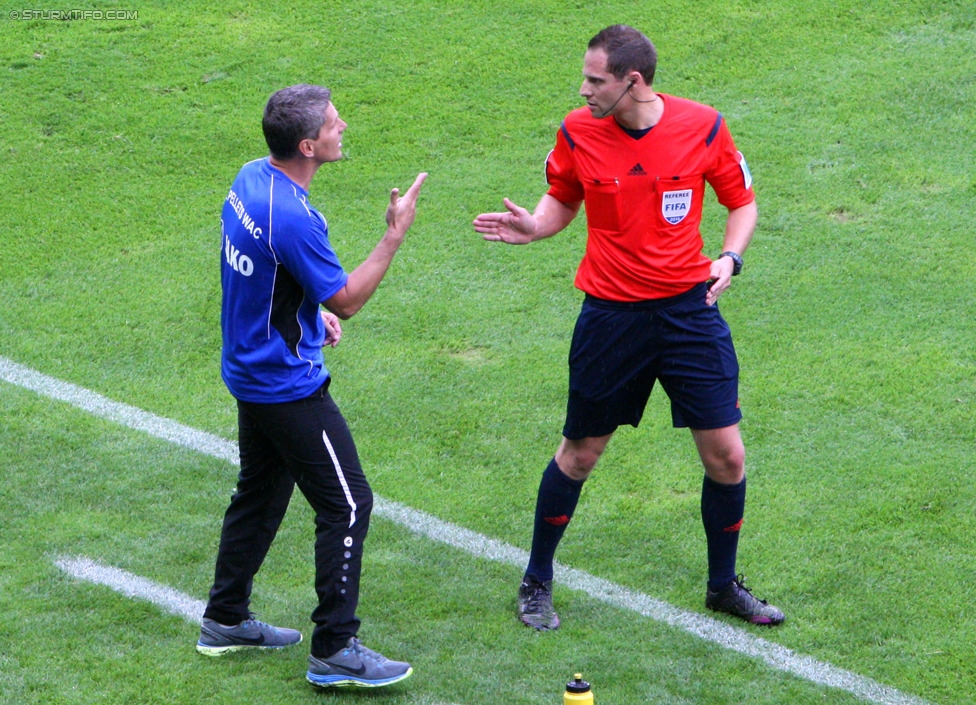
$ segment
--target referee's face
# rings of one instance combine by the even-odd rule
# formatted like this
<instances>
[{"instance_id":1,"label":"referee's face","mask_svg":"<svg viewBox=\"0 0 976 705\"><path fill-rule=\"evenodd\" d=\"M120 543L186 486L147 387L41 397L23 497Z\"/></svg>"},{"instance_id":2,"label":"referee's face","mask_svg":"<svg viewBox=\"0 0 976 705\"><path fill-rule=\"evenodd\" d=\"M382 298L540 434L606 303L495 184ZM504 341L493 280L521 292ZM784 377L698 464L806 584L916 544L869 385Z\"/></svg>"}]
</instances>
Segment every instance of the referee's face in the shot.
<instances>
[{"instance_id":1,"label":"referee's face","mask_svg":"<svg viewBox=\"0 0 976 705\"><path fill-rule=\"evenodd\" d=\"M613 112L630 87L630 81L626 79L618 79L607 71L607 53L602 49L593 49L587 51L584 57L583 74L583 81L579 90L579 94L585 101L594 117L600 118L605 117Z\"/></svg>"}]
</instances>

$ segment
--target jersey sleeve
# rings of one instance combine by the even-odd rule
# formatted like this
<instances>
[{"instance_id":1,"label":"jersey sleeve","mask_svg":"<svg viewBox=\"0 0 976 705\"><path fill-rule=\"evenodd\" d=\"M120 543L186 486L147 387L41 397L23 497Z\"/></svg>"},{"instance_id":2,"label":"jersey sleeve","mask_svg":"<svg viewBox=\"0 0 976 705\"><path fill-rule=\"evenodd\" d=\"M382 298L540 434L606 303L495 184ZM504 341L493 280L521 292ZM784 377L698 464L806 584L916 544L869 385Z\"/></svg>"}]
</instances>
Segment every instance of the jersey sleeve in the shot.
<instances>
[{"instance_id":1,"label":"jersey sleeve","mask_svg":"<svg viewBox=\"0 0 976 705\"><path fill-rule=\"evenodd\" d=\"M709 147L711 152L708 169L705 174L705 178L714 190L720 203L731 210L747 205L755 200L755 194L752 187L752 177L743 155L737 150L724 118L720 118L716 135Z\"/></svg>"},{"instance_id":2,"label":"jersey sleeve","mask_svg":"<svg viewBox=\"0 0 976 705\"><path fill-rule=\"evenodd\" d=\"M583 201L584 195L583 186L577 175L573 155L573 142L564 122L557 133L555 147L549 154L546 161L545 170L546 179L549 186L547 194L564 204L574 204Z\"/></svg>"},{"instance_id":3,"label":"jersey sleeve","mask_svg":"<svg viewBox=\"0 0 976 705\"><path fill-rule=\"evenodd\" d=\"M288 271L316 303L321 303L332 297L346 284L348 277L329 241L327 222L317 211L310 209L306 214L306 219L301 230L296 229L273 241L276 253L281 262Z\"/></svg>"}]
</instances>

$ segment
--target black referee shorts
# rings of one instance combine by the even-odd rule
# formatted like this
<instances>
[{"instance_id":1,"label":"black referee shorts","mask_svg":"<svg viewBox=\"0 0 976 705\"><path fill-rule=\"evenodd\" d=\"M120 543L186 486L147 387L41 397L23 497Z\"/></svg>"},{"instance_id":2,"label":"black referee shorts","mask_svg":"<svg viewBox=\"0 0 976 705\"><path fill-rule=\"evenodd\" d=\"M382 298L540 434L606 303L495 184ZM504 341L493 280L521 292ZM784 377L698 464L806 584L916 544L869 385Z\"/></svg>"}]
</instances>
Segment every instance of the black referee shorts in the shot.
<instances>
[{"instance_id":1,"label":"black referee shorts","mask_svg":"<svg viewBox=\"0 0 976 705\"><path fill-rule=\"evenodd\" d=\"M707 286L703 283L682 294L664 299L638 302L613 302L586 295L574 332L569 358L570 378L566 420L562 435L571 440L608 435L621 425L638 426L655 382L659 380L670 400L673 426L703 430L728 427L742 420L738 400L738 363L729 328L716 306L705 305Z\"/></svg>"}]
</instances>

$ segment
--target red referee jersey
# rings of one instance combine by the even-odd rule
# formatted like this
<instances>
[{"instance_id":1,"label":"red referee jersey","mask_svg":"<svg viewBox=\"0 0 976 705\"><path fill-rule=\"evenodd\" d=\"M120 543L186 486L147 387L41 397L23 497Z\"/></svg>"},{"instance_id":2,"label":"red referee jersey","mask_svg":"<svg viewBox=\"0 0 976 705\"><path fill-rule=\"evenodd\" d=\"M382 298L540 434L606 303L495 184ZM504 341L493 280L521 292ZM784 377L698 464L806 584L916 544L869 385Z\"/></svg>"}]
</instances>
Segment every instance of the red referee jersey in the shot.
<instances>
[{"instance_id":1,"label":"red referee jersey","mask_svg":"<svg viewBox=\"0 0 976 705\"><path fill-rule=\"evenodd\" d=\"M657 94L665 102L662 119L639 140L630 136L612 119L595 119L585 107L573 111L564 120L546 164L549 195L566 204L584 201L589 235L585 253L577 272L575 285L586 293L608 300L637 301L674 296L709 278L710 259L702 254L703 244L700 228L705 181L713 187L721 204L732 210L754 201L749 171L720 114L711 107L672 96Z\"/></svg>"}]
</instances>

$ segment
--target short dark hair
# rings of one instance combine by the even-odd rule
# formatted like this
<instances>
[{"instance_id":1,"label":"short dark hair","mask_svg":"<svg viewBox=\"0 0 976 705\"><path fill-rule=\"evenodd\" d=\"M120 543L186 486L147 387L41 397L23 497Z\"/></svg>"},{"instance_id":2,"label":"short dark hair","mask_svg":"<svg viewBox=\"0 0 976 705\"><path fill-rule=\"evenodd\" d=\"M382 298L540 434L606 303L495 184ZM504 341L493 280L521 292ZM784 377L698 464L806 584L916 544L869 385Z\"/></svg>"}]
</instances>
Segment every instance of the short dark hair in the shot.
<instances>
[{"instance_id":1,"label":"short dark hair","mask_svg":"<svg viewBox=\"0 0 976 705\"><path fill-rule=\"evenodd\" d=\"M305 139L316 139L325 121L324 114L331 101L331 90L320 86L307 84L298 84L277 91L269 99L264 110L262 126L266 142L272 157L283 160L291 159L297 155L300 142Z\"/></svg>"},{"instance_id":2,"label":"short dark hair","mask_svg":"<svg viewBox=\"0 0 976 705\"><path fill-rule=\"evenodd\" d=\"M628 72L635 70L639 72L647 85L652 85L656 69L657 55L654 45L642 32L627 25L618 24L607 27L594 36L588 44L588 50L601 49L607 53L607 70L618 79L622 79Z\"/></svg>"}]
</instances>

